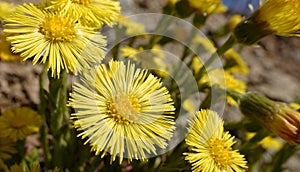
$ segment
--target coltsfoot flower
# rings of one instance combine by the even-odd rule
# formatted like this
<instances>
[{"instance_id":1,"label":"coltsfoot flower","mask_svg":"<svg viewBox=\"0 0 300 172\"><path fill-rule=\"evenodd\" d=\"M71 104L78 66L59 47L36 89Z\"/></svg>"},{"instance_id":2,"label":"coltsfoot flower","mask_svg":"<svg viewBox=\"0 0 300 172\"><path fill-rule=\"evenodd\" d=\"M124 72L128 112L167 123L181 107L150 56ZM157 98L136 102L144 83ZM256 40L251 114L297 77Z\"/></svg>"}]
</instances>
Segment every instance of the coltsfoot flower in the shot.
<instances>
[{"instance_id":1,"label":"coltsfoot flower","mask_svg":"<svg viewBox=\"0 0 300 172\"><path fill-rule=\"evenodd\" d=\"M0 160L8 159L11 158L11 154L17 153L17 151L15 147L15 143L12 139L1 136L0 137ZM1 171L1 167L0 169Z\"/></svg>"},{"instance_id":2,"label":"coltsfoot flower","mask_svg":"<svg viewBox=\"0 0 300 172\"><path fill-rule=\"evenodd\" d=\"M18 6L14 14L7 18L6 21L4 32L10 34L15 34L17 35L8 36L7 39L12 45L12 49L14 53L20 53L21 57L25 60L33 57L33 64L40 62L45 63L48 70L51 69L53 77L59 77L61 70L65 69L68 72L72 72L76 74L84 68L87 68L91 66L95 63L99 63L104 55L104 46L106 46L106 42L101 34L94 31L94 28L89 28L81 26L72 16L59 13L53 13L42 10L31 4L25 4L22 6Z\"/></svg>"},{"instance_id":3,"label":"coltsfoot flower","mask_svg":"<svg viewBox=\"0 0 300 172\"><path fill-rule=\"evenodd\" d=\"M0 133L1 137L6 137L11 139L14 141L18 140L22 140L26 138L29 135L39 131L40 126L41 128L42 121L40 115L32 109L25 107L19 107L21 108L9 109L4 111L0 117Z\"/></svg>"},{"instance_id":4,"label":"coltsfoot flower","mask_svg":"<svg viewBox=\"0 0 300 172\"><path fill-rule=\"evenodd\" d=\"M228 132L224 132L223 122L216 112L208 110L201 110L196 113L196 117L190 122L190 126L188 130L188 134L185 140L189 148L190 152L183 153L186 155L185 159L189 161L192 165L192 171L212 172L225 171L234 171L238 172L245 171L244 169L247 168L246 161L243 154L242 156L237 150L233 150L232 146L235 142L233 137Z\"/></svg>"},{"instance_id":5,"label":"coltsfoot flower","mask_svg":"<svg viewBox=\"0 0 300 172\"><path fill-rule=\"evenodd\" d=\"M120 4L118 1L110 0L52 0L51 3L52 5L47 8L56 11L65 11L73 15L77 18L78 18L81 24L85 26L95 27L97 28L102 27L103 24L111 25L119 18L121 9Z\"/></svg>"},{"instance_id":6,"label":"coltsfoot flower","mask_svg":"<svg viewBox=\"0 0 300 172\"><path fill-rule=\"evenodd\" d=\"M300 30L300 0L269 0L258 9L258 10L253 13L251 17L245 20L238 24L234 31L234 35L239 43L249 45L253 44L260 39L265 36L272 34L283 36L299 36L299 33L295 33Z\"/></svg>"},{"instance_id":7,"label":"coltsfoot flower","mask_svg":"<svg viewBox=\"0 0 300 172\"><path fill-rule=\"evenodd\" d=\"M291 144L296 144L300 139L300 113L283 103L273 101L258 93L248 93L241 97L240 104L240 109L243 114L259 122L263 127L279 136Z\"/></svg>"},{"instance_id":8,"label":"coltsfoot flower","mask_svg":"<svg viewBox=\"0 0 300 172\"><path fill-rule=\"evenodd\" d=\"M124 158L128 158L129 163L133 159L147 160L149 154L155 154L158 147L163 149L167 147L167 141L171 139L175 128L174 115L173 117L174 110L173 103L168 91L162 84L158 78L147 72L149 71L136 68L134 64L115 61L111 61L108 67L103 64L83 74L80 82L74 84L74 91L71 95L69 106L72 106L77 112L72 114L72 119L76 120L73 125L83 132L79 135L83 138L88 138L86 143L90 142L92 149L98 154L102 153L102 157L109 153L111 156L111 162L115 160L118 155L120 164Z\"/></svg>"},{"instance_id":9,"label":"coltsfoot flower","mask_svg":"<svg viewBox=\"0 0 300 172\"><path fill-rule=\"evenodd\" d=\"M200 0L202 1L196 0L187 0L190 6L196 10L198 10L196 11L205 15L209 15L209 14L217 12L221 12L225 11L226 8L223 5L221 0Z\"/></svg>"}]
</instances>

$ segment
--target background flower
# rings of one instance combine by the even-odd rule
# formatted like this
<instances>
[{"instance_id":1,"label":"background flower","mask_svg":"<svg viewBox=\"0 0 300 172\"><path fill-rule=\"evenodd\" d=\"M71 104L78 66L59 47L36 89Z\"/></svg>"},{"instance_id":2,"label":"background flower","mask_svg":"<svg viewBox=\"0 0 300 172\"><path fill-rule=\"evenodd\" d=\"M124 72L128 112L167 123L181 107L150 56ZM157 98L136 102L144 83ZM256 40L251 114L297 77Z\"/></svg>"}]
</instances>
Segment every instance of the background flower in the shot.
<instances>
[{"instance_id":1,"label":"background flower","mask_svg":"<svg viewBox=\"0 0 300 172\"><path fill-rule=\"evenodd\" d=\"M33 64L40 62L45 63L48 70L52 69L52 76L59 77L61 70L65 70L68 72L73 72L76 74L84 68L87 68L97 62L100 62L104 55L104 46L106 46L106 42L103 37L99 32L95 32L93 28L82 27L76 20L69 15L65 15L60 13L53 13L42 10L31 4L25 4L22 6L18 6L15 13L6 19L4 33L14 33L18 35L7 36L7 40L11 42L13 52L18 53L22 56L23 60L33 57Z\"/></svg>"},{"instance_id":2,"label":"background flower","mask_svg":"<svg viewBox=\"0 0 300 172\"><path fill-rule=\"evenodd\" d=\"M15 141L24 139L29 135L35 132L38 132L40 127L42 123L41 118L35 111L29 108L25 107L22 107L18 108L5 110L0 117L0 133L1 137L6 137L11 139Z\"/></svg>"}]
</instances>

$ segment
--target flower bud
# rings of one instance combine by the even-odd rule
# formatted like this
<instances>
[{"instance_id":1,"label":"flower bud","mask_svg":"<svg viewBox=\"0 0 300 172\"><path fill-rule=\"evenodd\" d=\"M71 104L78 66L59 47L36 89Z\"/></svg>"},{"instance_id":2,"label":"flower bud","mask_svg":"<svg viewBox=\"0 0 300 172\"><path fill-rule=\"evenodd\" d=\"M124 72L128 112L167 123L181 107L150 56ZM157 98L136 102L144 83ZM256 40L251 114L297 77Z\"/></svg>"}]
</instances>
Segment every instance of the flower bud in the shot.
<instances>
[{"instance_id":1,"label":"flower bud","mask_svg":"<svg viewBox=\"0 0 300 172\"><path fill-rule=\"evenodd\" d=\"M279 136L291 144L296 144L300 139L299 126L300 128L300 113L294 110L283 103L273 101L258 93L247 93L241 98L240 103L240 109L243 114L259 122L263 127Z\"/></svg>"},{"instance_id":2,"label":"flower bud","mask_svg":"<svg viewBox=\"0 0 300 172\"><path fill-rule=\"evenodd\" d=\"M258 9L258 10L254 12L252 16L238 24L234 30L234 34L238 42L242 44L249 45L253 44L257 41L265 36L272 34L283 36L300 36L296 33L300 28L300 0L269 0Z\"/></svg>"}]
</instances>

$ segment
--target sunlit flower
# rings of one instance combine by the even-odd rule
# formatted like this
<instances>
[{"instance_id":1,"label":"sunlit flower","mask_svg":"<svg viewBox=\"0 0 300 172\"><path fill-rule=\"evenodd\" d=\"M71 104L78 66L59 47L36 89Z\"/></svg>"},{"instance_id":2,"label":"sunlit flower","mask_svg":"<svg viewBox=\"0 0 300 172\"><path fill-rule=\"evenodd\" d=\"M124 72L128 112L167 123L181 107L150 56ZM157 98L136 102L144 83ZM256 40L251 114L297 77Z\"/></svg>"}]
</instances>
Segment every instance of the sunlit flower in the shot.
<instances>
[{"instance_id":1,"label":"sunlit flower","mask_svg":"<svg viewBox=\"0 0 300 172\"><path fill-rule=\"evenodd\" d=\"M300 0L269 0L258 9L258 10L253 13L251 17L241 22L234 30L234 34L238 42L243 44L250 45L254 43L263 37L272 34L284 36L299 36L299 33L295 33L300 30Z\"/></svg>"},{"instance_id":2,"label":"sunlit flower","mask_svg":"<svg viewBox=\"0 0 300 172\"><path fill-rule=\"evenodd\" d=\"M90 142L92 149L98 154L102 151L102 158L108 152L111 156L111 162L115 160L118 155L120 164L124 158L128 158L128 162L137 159L146 160L148 154L156 154L156 148L166 148L168 140L173 136L172 131L175 129L174 124L174 117L172 116L174 109L172 101L167 89L163 86L159 79L151 74L146 70L139 69L129 62L125 65L123 62L111 61L107 67L103 64L91 70L83 75L80 83L74 83L74 91L71 95L69 106L72 106L77 112L72 115L73 119L79 121L74 124L83 132L79 135L84 138L88 137L86 143Z\"/></svg>"},{"instance_id":3,"label":"sunlit flower","mask_svg":"<svg viewBox=\"0 0 300 172\"><path fill-rule=\"evenodd\" d=\"M4 61L11 61L16 62L21 61L21 59L20 55L13 54L11 51L11 47L10 43L6 41L6 38L3 33L2 35L0 32L0 59Z\"/></svg>"},{"instance_id":4,"label":"sunlit flower","mask_svg":"<svg viewBox=\"0 0 300 172\"><path fill-rule=\"evenodd\" d=\"M4 20L4 19L10 15L15 9L15 5L13 3L9 3L4 1L1 1L0 4L0 21Z\"/></svg>"},{"instance_id":5,"label":"sunlit flower","mask_svg":"<svg viewBox=\"0 0 300 172\"><path fill-rule=\"evenodd\" d=\"M203 1L195 0L188 0L189 5L200 13L203 13L204 15L208 15L212 13L220 12L224 12L226 9L227 8L223 5L221 0L201 0Z\"/></svg>"},{"instance_id":6,"label":"sunlit flower","mask_svg":"<svg viewBox=\"0 0 300 172\"><path fill-rule=\"evenodd\" d=\"M9 138L8 138L1 136L0 137L0 160L3 159L7 159L11 158L11 154L13 154L17 152L15 146L15 142Z\"/></svg>"},{"instance_id":7,"label":"sunlit flower","mask_svg":"<svg viewBox=\"0 0 300 172\"><path fill-rule=\"evenodd\" d=\"M227 132L224 132L223 122L216 112L208 110L201 110L196 113L196 117L190 123L190 127L188 130L188 134L185 140L189 148L189 152L183 153L186 155L185 159L189 161L192 165L192 171L212 172L227 171L237 171L235 172L246 171L243 169L247 168L246 163L247 163L243 155L240 154L237 150L233 150L232 147L235 144L234 137Z\"/></svg>"},{"instance_id":8,"label":"sunlit flower","mask_svg":"<svg viewBox=\"0 0 300 172\"><path fill-rule=\"evenodd\" d=\"M6 137L11 139L15 141L24 139L29 135L33 133L38 132L40 127L42 123L40 115L32 109L25 107L19 107L21 108L9 109L4 111L0 117L0 133L1 137Z\"/></svg>"},{"instance_id":9,"label":"sunlit flower","mask_svg":"<svg viewBox=\"0 0 300 172\"><path fill-rule=\"evenodd\" d=\"M241 97L240 104L240 109L243 114L253 119L258 122L266 129L274 133L285 140L291 144L296 144L300 139L300 130L299 132L300 124L300 113L284 104L285 103L277 102L273 101L258 93L248 93Z\"/></svg>"},{"instance_id":10,"label":"sunlit flower","mask_svg":"<svg viewBox=\"0 0 300 172\"><path fill-rule=\"evenodd\" d=\"M225 70L231 73L236 73L244 75L247 75L249 73L249 69L246 62L242 59L240 55L232 49L229 49L225 54L225 56L226 62L224 66Z\"/></svg>"},{"instance_id":11,"label":"sunlit flower","mask_svg":"<svg viewBox=\"0 0 300 172\"><path fill-rule=\"evenodd\" d=\"M98 28L102 26L103 24L112 25L118 18L120 14L121 6L120 8L120 4L118 1L110 0L52 0L51 3L54 4L48 8L51 9L58 11L65 11L76 16L76 18L78 18L82 25L95 27Z\"/></svg>"},{"instance_id":12,"label":"sunlit flower","mask_svg":"<svg viewBox=\"0 0 300 172\"><path fill-rule=\"evenodd\" d=\"M51 69L53 76L59 77L61 70L65 69L68 72L74 72L75 74L85 68L89 67L95 63L100 62L104 55L103 47L107 44L100 33L93 31L93 29L80 26L74 18L57 13L49 13L41 10L32 4L25 4L22 6L17 7L16 12L8 18L6 20L7 23L4 30L5 33L18 34L16 35L8 36L7 40L11 42L13 51L15 53L21 53L23 60L33 57L33 64L40 62L45 63L48 70Z\"/></svg>"}]
</instances>

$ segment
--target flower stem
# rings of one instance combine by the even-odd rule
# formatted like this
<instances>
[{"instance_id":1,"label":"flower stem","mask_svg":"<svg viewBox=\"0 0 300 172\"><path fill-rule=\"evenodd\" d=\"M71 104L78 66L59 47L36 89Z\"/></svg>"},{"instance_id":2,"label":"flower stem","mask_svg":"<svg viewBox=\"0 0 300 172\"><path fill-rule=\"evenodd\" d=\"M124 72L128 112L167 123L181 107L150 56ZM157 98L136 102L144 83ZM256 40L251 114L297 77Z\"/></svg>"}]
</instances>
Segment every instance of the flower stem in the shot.
<instances>
[{"instance_id":1,"label":"flower stem","mask_svg":"<svg viewBox=\"0 0 300 172\"><path fill-rule=\"evenodd\" d=\"M47 73L46 72L45 68L43 68L42 72L39 79L39 84L40 88L39 93L40 99L39 110L39 114L40 114L42 118L43 124L40 131L41 131L41 133L40 137L44 155L45 165L48 169L50 167L51 157L52 159L51 153L49 148L48 133L48 129L46 113L47 97L47 93L45 89L45 81Z\"/></svg>"},{"instance_id":2,"label":"flower stem","mask_svg":"<svg viewBox=\"0 0 300 172\"><path fill-rule=\"evenodd\" d=\"M67 109L66 105L67 101L67 73L64 69L61 73L60 78L52 78L49 73L49 79L50 83L49 86L49 90L50 112L51 112L50 119L50 128L54 139L52 165L61 168L63 167L63 156L61 156L62 152L62 145L64 140L63 137L64 133L61 132L63 127L66 122L65 120L64 120L67 113Z\"/></svg>"}]
</instances>

